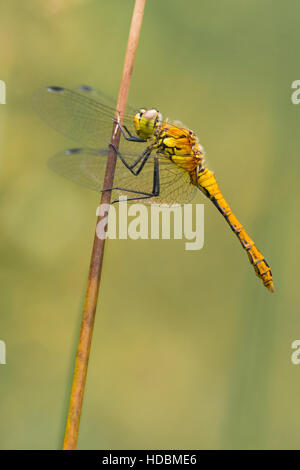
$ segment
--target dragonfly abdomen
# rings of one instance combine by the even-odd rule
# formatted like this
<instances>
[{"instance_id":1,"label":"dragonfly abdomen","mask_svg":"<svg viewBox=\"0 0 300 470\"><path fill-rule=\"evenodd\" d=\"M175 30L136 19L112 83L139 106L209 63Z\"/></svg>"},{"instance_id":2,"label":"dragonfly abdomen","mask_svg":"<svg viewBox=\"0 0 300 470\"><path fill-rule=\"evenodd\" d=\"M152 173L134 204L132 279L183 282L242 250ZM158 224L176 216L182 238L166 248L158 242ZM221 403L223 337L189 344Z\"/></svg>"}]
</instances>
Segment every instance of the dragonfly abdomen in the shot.
<instances>
[{"instance_id":1,"label":"dragonfly abdomen","mask_svg":"<svg viewBox=\"0 0 300 470\"><path fill-rule=\"evenodd\" d=\"M273 280L271 270L263 255L257 248L253 240L248 235L241 224L235 216L232 211L221 192L213 172L205 168L203 168L198 170L197 177L192 178L192 182L197 185L202 192L211 200L224 217L246 251L250 261L254 268L257 275L270 292L273 292Z\"/></svg>"}]
</instances>

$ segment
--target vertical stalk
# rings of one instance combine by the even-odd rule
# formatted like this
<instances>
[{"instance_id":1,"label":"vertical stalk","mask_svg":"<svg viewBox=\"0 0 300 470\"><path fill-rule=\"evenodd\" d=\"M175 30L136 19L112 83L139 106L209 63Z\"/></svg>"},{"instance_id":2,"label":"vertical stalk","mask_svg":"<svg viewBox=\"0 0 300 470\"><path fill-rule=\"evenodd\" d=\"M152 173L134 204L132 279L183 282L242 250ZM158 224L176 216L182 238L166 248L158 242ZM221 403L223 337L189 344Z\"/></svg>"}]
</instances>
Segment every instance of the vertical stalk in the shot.
<instances>
[{"instance_id":1,"label":"vertical stalk","mask_svg":"<svg viewBox=\"0 0 300 470\"><path fill-rule=\"evenodd\" d=\"M99 239L95 231L94 242L91 257L88 281L82 318L81 328L75 363L74 373L68 413L63 446L63 450L72 450L76 449L80 420L83 399L93 330L101 276L105 243L105 239ZM117 108L121 122L125 110L136 51L143 15L146 0L135 0L135 4L131 24L127 48L120 87L117 104ZM111 145L109 149L103 188L112 188L113 183L117 157ZM118 149L120 138L120 130L114 123L112 133L112 142ZM101 197L101 204L109 204L111 197L111 191L104 191ZM97 225L103 218L106 215L97 217Z\"/></svg>"}]
</instances>

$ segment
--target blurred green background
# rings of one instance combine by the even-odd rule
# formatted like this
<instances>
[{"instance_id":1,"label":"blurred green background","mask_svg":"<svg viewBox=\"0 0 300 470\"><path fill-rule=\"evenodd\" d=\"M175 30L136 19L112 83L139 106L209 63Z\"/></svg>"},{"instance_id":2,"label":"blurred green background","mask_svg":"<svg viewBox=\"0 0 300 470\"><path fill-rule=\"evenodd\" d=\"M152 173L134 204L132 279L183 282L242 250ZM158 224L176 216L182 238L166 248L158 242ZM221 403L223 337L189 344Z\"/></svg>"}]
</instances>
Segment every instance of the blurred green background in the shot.
<instances>
[{"instance_id":1,"label":"blurred green background","mask_svg":"<svg viewBox=\"0 0 300 470\"><path fill-rule=\"evenodd\" d=\"M286 3L267 0L189 0L148 0L130 90L130 103L156 105L165 116L181 120L197 133L206 150L208 166L214 171L226 198L271 265L276 289L272 296L259 281L234 235L213 205L200 195L196 202L205 203L205 247L199 252L185 251L183 241L108 241L87 381L78 448L83 449L269 448L300 448L299 419L300 368L291 363L291 342L300 337L298 266L299 215L298 198L300 106L291 104L291 82L300 78L299 20L300 4L295 0ZM0 365L0 448L5 449L26 449L61 448L80 322L99 195L64 180L47 170L47 157L74 144L51 129L32 111L31 98L36 89L50 84L73 87L84 82L117 96L134 1L58 0L14 0L0 4L0 78L7 84L7 105L0 105L1 219L1 318L0 339L7 343L7 365Z\"/></svg>"}]
</instances>

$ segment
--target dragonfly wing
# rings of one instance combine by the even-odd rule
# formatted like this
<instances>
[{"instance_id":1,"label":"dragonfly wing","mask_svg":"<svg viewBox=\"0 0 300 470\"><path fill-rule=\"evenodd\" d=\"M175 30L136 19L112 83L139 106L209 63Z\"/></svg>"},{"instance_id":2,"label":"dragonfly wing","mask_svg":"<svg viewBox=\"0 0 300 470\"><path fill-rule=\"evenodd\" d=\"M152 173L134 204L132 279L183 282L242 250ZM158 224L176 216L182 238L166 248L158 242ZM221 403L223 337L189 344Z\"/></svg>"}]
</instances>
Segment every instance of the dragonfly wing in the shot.
<instances>
[{"instance_id":1,"label":"dragonfly wing","mask_svg":"<svg viewBox=\"0 0 300 470\"><path fill-rule=\"evenodd\" d=\"M51 157L48 161L48 167L55 172L73 182L98 192L103 191L104 177L106 168L108 153L107 149L100 150L77 148L72 148L59 153ZM128 182L128 174L131 175L130 171L125 166L119 158L117 159L114 182L114 186L119 186L123 187ZM130 165L140 156L137 154L130 156L126 155L126 160ZM154 175L150 175L150 185L146 185L143 178L143 185L139 185L141 191L146 190L145 188L152 187L151 179ZM116 191L114 196L118 197L121 192ZM138 177L133 176L133 180Z\"/></svg>"},{"instance_id":2,"label":"dragonfly wing","mask_svg":"<svg viewBox=\"0 0 300 470\"><path fill-rule=\"evenodd\" d=\"M85 95L83 96L88 96L92 98L106 106L116 109L117 105L117 100L114 98L98 89L95 88L88 85L81 85L73 90ZM126 109L124 116L127 120L128 116L130 118L138 112L139 107L134 107L127 104Z\"/></svg>"},{"instance_id":3,"label":"dragonfly wing","mask_svg":"<svg viewBox=\"0 0 300 470\"><path fill-rule=\"evenodd\" d=\"M194 198L197 192L197 188L192 184L189 173L181 169L168 159L161 155L151 155L144 167L138 176L133 175L128 171L120 173L116 172L116 176L114 182L114 186L118 186L124 188L129 188L135 191L139 191L151 194L153 188L154 170L154 164L155 158L158 158L159 164L159 174L160 188L159 195L143 200L144 203L149 204L170 205L188 203ZM118 191L118 195L132 197L136 196L123 191Z\"/></svg>"},{"instance_id":4,"label":"dragonfly wing","mask_svg":"<svg viewBox=\"0 0 300 470\"><path fill-rule=\"evenodd\" d=\"M103 184L108 152L107 149L100 150L86 149L70 149L51 157L48 164L50 168L57 173L78 184L99 192L103 189ZM193 199L197 190L195 186L191 184L189 174L176 166L174 163L162 156L156 156L159 160L160 192L159 196L141 200L149 204L167 204L167 205L188 203ZM154 163L155 156L151 155L139 175L135 176L127 169L118 157L117 162L113 187L123 188L118 190L114 190L112 196L113 201L121 196L136 197L140 195L129 191L137 191L143 193L151 194L153 185ZM139 153L124 156L129 166L135 162L139 155Z\"/></svg>"},{"instance_id":5,"label":"dragonfly wing","mask_svg":"<svg viewBox=\"0 0 300 470\"><path fill-rule=\"evenodd\" d=\"M58 87L48 87L40 89L36 92L33 98L33 105L35 109L48 124L66 136L71 138L90 148L99 148L106 145L110 142L113 125L113 120L115 116L115 109L94 99L94 98L83 92L78 92L64 88ZM123 121L130 132L134 133L133 122L133 116L124 115Z\"/></svg>"},{"instance_id":6,"label":"dragonfly wing","mask_svg":"<svg viewBox=\"0 0 300 470\"><path fill-rule=\"evenodd\" d=\"M103 187L104 174L106 166L107 154L107 150L103 151L99 151L91 149L87 149L73 148L74 149L69 149L52 156L48 161L48 167L55 172L60 175L75 183L96 191L100 192Z\"/></svg>"}]
</instances>

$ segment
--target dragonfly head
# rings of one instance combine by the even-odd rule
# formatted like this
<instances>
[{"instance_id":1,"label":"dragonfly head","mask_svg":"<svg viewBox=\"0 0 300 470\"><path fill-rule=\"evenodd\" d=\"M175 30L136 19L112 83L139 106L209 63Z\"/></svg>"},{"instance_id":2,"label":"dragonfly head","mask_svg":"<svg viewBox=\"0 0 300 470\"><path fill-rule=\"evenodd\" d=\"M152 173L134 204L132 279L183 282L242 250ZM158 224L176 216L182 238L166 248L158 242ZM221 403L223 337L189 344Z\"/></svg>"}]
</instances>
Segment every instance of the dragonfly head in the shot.
<instances>
[{"instance_id":1,"label":"dragonfly head","mask_svg":"<svg viewBox=\"0 0 300 470\"><path fill-rule=\"evenodd\" d=\"M160 125L162 118L161 114L155 109L150 109L146 110L141 108L138 113L134 117L134 124L136 132L138 136L144 139L149 139L153 135L155 131Z\"/></svg>"}]
</instances>

